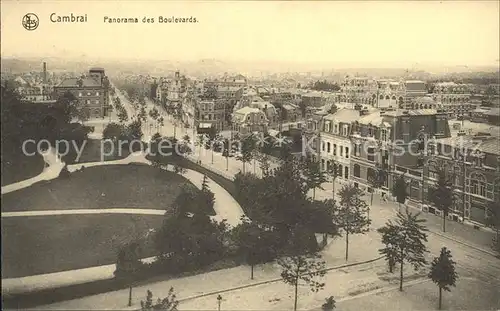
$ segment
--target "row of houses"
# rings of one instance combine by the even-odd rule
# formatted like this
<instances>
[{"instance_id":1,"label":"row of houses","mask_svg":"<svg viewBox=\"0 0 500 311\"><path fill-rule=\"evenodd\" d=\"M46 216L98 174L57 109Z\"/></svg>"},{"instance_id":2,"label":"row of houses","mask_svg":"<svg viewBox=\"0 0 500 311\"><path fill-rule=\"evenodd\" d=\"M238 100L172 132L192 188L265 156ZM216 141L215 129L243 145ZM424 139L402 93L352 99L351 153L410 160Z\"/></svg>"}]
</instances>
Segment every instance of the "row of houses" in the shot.
<instances>
[{"instance_id":1,"label":"row of houses","mask_svg":"<svg viewBox=\"0 0 500 311\"><path fill-rule=\"evenodd\" d=\"M398 177L404 175L408 182L409 201L423 210L438 213L427 201L429 186L436 182L436 172L438 167L446 167L457 174L454 183L457 199L449 216L453 220L463 220L485 224L488 214L485 206L491 201L500 199L500 155L498 133L481 133L474 135L461 135L452 137L446 111L433 109L406 110L402 109L378 109L372 108L359 110L344 108L333 114L318 114L308 120L305 132L307 138L313 140L322 169L330 171L335 164L339 169L339 180L351 182L369 192L374 191L389 193ZM370 181L378 168L382 168L389 173L384 185L381 189L372 189ZM432 137L434 142L429 144L427 150L422 149L421 141L430 141Z\"/></svg>"}]
</instances>

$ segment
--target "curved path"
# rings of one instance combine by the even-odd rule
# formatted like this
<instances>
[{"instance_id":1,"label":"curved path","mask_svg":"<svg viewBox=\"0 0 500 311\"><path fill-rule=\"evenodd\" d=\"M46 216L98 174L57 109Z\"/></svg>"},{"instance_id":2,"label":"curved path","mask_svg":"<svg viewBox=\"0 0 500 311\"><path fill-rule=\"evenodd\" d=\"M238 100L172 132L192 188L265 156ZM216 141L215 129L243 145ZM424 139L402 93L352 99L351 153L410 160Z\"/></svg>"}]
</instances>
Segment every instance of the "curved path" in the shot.
<instances>
[{"instance_id":1,"label":"curved path","mask_svg":"<svg viewBox=\"0 0 500 311\"><path fill-rule=\"evenodd\" d=\"M7 279L2 279L2 295L6 295L50 288L54 288L113 278L116 264L100 266L54 273ZM208 184L215 197L214 209L217 215L210 218L219 221L226 220L229 226L236 226L241 222L241 218L244 214L242 208L230 194L218 184L208 178ZM135 214L164 215L165 210L125 209L103 209L97 210L85 209L87 210L37 211L27 211L2 213L0 217L19 217L48 215L112 213ZM65 165L53 155L46 161L49 165L40 176L35 177L36 181L20 182L2 187L2 194L25 188L40 180L48 180L56 178ZM68 166L68 171L73 172L83 167L89 167L105 165L124 165L132 163L141 163L151 165L150 161L144 158L148 151L133 153L124 159L104 162L81 163ZM182 175L194 184L197 188L201 189L204 174L186 168L186 172ZM146 263L153 261L154 257L141 260ZM167 165L166 170L173 171L173 166Z\"/></svg>"}]
</instances>

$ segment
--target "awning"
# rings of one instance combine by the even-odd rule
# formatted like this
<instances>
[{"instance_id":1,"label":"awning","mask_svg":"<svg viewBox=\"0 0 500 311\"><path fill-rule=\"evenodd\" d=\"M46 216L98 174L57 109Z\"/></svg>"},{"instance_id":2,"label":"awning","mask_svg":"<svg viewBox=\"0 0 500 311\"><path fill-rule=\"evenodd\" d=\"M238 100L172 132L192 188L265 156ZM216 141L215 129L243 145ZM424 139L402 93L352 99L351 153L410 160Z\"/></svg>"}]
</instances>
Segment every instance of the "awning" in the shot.
<instances>
[{"instance_id":1,"label":"awning","mask_svg":"<svg viewBox=\"0 0 500 311\"><path fill-rule=\"evenodd\" d=\"M213 125L214 124L208 123L200 123L198 126L198 128L211 128Z\"/></svg>"}]
</instances>

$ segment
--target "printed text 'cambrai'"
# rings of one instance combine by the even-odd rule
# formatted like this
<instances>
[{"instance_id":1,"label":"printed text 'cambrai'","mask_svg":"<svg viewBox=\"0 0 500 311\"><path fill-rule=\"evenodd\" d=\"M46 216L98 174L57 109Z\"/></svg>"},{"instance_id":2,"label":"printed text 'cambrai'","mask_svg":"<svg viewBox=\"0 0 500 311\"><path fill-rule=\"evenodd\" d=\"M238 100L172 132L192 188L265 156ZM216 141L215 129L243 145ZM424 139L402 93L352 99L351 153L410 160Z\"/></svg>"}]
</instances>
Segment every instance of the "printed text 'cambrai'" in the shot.
<instances>
[{"instance_id":1,"label":"printed text 'cambrai'","mask_svg":"<svg viewBox=\"0 0 500 311\"><path fill-rule=\"evenodd\" d=\"M87 14L81 15L76 15L72 13L68 15L58 15L57 13L53 13L51 14L50 15L50 21L54 23L86 23L87 21Z\"/></svg>"}]
</instances>

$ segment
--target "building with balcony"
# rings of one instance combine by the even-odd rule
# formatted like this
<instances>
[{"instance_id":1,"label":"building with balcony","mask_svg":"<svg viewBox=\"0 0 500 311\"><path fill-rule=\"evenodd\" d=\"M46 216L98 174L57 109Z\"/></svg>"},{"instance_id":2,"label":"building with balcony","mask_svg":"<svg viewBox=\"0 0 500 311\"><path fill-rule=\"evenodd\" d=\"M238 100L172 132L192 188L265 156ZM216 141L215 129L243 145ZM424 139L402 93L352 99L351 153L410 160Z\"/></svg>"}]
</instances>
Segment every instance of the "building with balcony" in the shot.
<instances>
[{"instance_id":1,"label":"building with balcony","mask_svg":"<svg viewBox=\"0 0 500 311\"><path fill-rule=\"evenodd\" d=\"M489 214L486 207L489 203L500 200L500 151L498 147L498 137L493 136L476 135L472 136L463 136L440 139L436 140L423 170L426 178L426 190L437 181L437 169L441 167L454 174L453 184L456 200L448 217L455 220L463 220L481 224L485 224ZM439 211L434 211L432 206L424 206L428 210L439 215Z\"/></svg>"},{"instance_id":2,"label":"building with balcony","mask_svg":"<svg viewBox=\"0 0 500 311\"><path fill-rule=\"evenodd\" d=\"M441 138L450 137L450 131L447 119L446 113L431 109L411 110L364 111L361 117L353 123L352 131L351 178L361 188L371 191L369 180L375 172L377 165L389 173L384 187L380 191L388 193L397 177L403 174L410 180L408 191L411 199L415 201L421 201L422 195L420 191L423 179L421 162L418 150L419 146L418 140L424 136L428 138L432 137Z\"/></svg>"},{"instance_id":3,"label":"building with balcony","mask_svg":"<svg viewBox=\"0 0 500 311\"><path fill-rule=\"evenodd\" d=\"M339 180L347 181L350 177L350 158L352 147L350 136L352 123L360 117L360 111L352 109L339 109L336 113L327 115L323 117L322 127L320 133L320 142L321 146L320 153L321 169L327 171L331 171L334 163L340 166L341 176L338 176Z\"/></svg>"}]
</instances>

